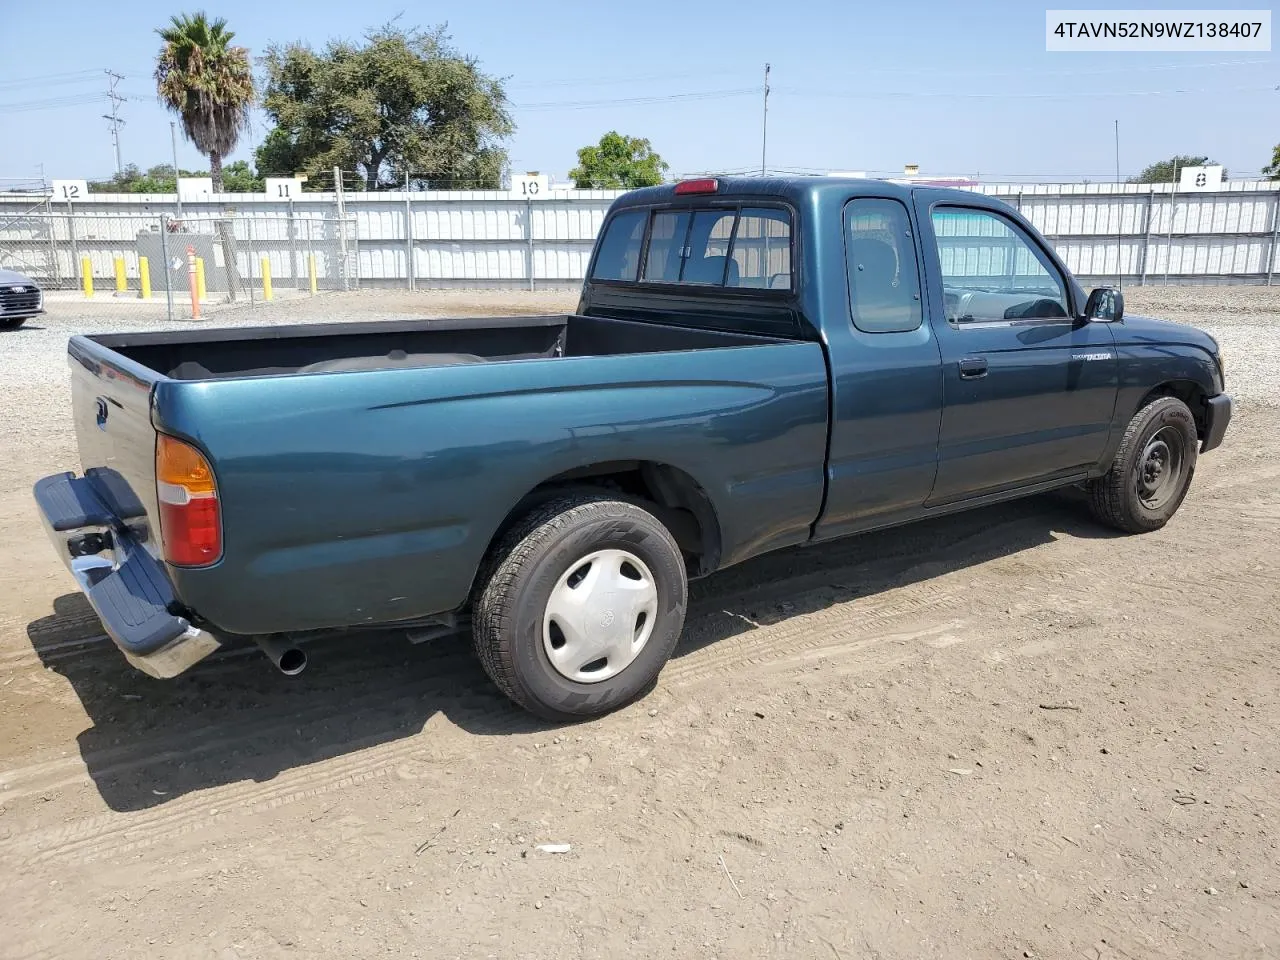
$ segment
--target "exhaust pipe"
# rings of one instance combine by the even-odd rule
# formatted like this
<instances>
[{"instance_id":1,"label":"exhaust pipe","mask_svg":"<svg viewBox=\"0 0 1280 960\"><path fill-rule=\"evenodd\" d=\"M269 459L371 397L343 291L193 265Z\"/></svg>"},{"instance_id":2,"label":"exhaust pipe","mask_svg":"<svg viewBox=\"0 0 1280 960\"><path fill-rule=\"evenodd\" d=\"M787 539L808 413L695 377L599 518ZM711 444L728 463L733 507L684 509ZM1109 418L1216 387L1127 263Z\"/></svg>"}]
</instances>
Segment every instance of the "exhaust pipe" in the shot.
<instances>
[{"instance_id":1,"label":"exhaust pipe","mask_svg":"<svg viewBox=\"0 0 1280 960\"><path fill-rule=\"evenodd\" d=\"M296 676L304 671L308 662L307 654L300 648L290 643L280 635L267 635L255 638L258 645L275 666L285 675Z\"/></svg>"}]
</instances>

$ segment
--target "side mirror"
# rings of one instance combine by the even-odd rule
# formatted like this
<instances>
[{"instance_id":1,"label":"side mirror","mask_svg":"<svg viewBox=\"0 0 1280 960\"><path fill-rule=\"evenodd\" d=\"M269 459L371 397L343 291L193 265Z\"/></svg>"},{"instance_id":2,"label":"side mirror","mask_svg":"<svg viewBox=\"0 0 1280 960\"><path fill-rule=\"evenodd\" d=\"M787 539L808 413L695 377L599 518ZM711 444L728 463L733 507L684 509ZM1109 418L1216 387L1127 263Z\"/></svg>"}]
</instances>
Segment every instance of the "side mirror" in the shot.
<instances>
[{"instance_id":1,"label":"side mirror","mask_svg":"<svg viewBox=\"0 0 1280 960\"><path fill-rule=\"evenodd\" d=\"M1123 319L1124 307L1123 295L1118 289L1110 287L1100 287L1092 290L1086 304L1083 319L1086 322L1092 321L1119 322Z\"/></svg>"}]
</instances>

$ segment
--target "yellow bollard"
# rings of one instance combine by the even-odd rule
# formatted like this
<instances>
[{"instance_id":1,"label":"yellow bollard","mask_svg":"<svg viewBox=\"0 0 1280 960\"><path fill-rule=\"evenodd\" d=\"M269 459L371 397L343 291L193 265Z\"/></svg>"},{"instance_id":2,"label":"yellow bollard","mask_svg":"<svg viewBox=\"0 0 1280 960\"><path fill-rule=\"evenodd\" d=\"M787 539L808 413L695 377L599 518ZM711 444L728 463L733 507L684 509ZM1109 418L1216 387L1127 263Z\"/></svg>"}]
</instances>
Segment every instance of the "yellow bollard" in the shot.
<instances>
[{"instance_id":1,"label":"yellow bollard","mask_svg":"<svg viewBox=\"0 0 1280 960\"><path fill-rule=\"evenodd\" d=\"M139 263L140 285L142 299L151 299L152 295L149 268L149 259L144 256L139 256Z\"/></svg>"},{"instance_id":2,"label":"yellow bollard","mask_svg":"<svg viewBox=\"0 0 1280 960\"><path fill-rule=\"evenodd\" d=\"M269 258L264 256L260 259L264 300L269 301L273 299L273 295L270 262Z\"/></svg>"},{"instance_id":3,"label":"yellow bollard","mask_svg":"<svg viewBox=\"0 0 1280 960\"><path fill-rule=\"evenodd\" d=\"M116 292L121 293L127 291L127 283L125 267L125 262L123 257L114 257L114 264L116 287Z\"/></svg>"},{"instance_id":4,"label":"yellow bollard","mask_svg":"<svg viewBox=\"0 0 1280 960\"><path fill-rule=\"evenodd\" d=\"M317 292L317 277L316 258L314 253L308 254L308 266L309 274L310 294L314 296Z\"/></svg>"},{"instance_id":5,"label":"yellow bollard","mask_svg":"<svg viewBox=\"0 0 1280 960\"><path fill-rule=\"evenodd\" d=\"M196 274L197 296L202 303L207 301L205 266L203 258L196 257Z\"/></svg>"},{"instance_id":6,"label":"yellow bollard","mask_svg":"<svg viewBox=\"0 0 1280 960\"><path fill-rule=\"evenodd\" d=\"M84 293L86 297L92 297L94 292L93 285L92 266L90 257L84 255L81 259L82 280Z\"/></svg>"}]
</instances>

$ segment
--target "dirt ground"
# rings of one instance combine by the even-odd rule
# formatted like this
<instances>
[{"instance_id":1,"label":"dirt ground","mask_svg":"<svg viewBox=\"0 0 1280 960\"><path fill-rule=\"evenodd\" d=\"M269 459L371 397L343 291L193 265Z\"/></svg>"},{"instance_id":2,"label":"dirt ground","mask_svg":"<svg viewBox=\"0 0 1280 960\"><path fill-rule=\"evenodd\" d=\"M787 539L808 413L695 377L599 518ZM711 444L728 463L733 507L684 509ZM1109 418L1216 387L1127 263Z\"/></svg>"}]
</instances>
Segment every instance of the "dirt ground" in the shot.
<instances>
[{"instance_id":1,"label":"dirt ground","mask_svg":"<svg viewBox=\"0 0 1280 960\"><path fill-rule=\"evenodd\" d=\"M154 681L126 667L46 543L28 493L35 477L77 465L64 403L66 334L98 323L90 316L50 316L24 334L23 361L11 399L0 446L0 958L568 958L1267 957L1280 955L1280 656L1280 410L1275 385L1280 296L1257 294L1250 309L1222 308L1219 291L1146 293L1147 304L1183 318L1206 317L1241 358L1253 330L1269 329L1252 358L1274 378L1240 377L1244 399L1223 449L1201 459L1190 498L1167 529L1144 537L1117 537L1092 522L1073 495L1048 496L749 562L694 585L685 639L651 697L603 720L556 729L524 716L495 692L465 646L354 638L315 645L306 674L284 679L256 651L223 652L177 680ZM364 296L342 310L459 312L462 294L402 305ZM554 298L489 297L477 309L562 309ZM571 844L567 854L538 851L542 843Z\"/></svg>"}]
</instances>

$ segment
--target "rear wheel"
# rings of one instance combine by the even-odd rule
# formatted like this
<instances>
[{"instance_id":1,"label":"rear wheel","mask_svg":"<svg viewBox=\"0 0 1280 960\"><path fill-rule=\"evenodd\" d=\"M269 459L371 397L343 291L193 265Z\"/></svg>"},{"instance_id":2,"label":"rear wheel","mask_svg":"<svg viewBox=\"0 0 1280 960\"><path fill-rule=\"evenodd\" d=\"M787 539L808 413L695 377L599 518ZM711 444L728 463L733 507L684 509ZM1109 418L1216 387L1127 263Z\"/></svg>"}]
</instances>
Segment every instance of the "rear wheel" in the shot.
<instances>
[{"instance_id":1,"label":"rear wheel","mask_svg":"<svg viewBox=\"0 0 1280 960\"><path fill-rule=\"evenodd\" d=\"M1160 397L1147 404L1131 420L1108 474L1087 484L1092 510L1101 521L1124 531L1134 533L1148 532L1163 527L1177 510L1188 492L1196 464L1198 440L1194 418L1184 401L1173 397Z\"/></svg>"},{"instance_id":2,"label":"rear wheel","mask_svg":"<svg viewBox=\"0 0 1280 960\"><path fill-rule=\"evenodd\" d=\"M683 627L688 595L683 555L666 527L640 505L601 494L581 493L548 502L517 524L496 548L472 616L475 647L487 674L513 701L545 719L564 721L605 714L646 694L671 655Z\"/></svg>"}]
</instances>

